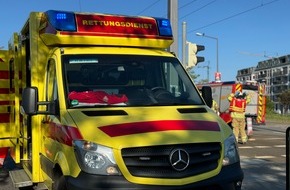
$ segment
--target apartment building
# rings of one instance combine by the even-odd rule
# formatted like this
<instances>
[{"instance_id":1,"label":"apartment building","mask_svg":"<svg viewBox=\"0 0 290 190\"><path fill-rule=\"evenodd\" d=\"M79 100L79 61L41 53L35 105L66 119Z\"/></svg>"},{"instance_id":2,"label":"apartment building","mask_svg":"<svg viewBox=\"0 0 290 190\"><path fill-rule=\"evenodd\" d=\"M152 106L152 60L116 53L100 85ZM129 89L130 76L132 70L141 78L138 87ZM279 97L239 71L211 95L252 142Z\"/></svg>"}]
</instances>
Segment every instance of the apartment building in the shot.
<instances>
[{"instance_id":1,"label":"apartment building","mask_svg":"<svg viewBox=\"0 0 290 190\"><path fill-rule=\"evenodd\" d=\"M246 81L251 81L264 82L266 86L266 94L273 102L275 107L274 108L276 112L281 113L283 109L278 100L278 95L282 93L282 92L286 90L290 90L290 55L281 56L273 58L258 62L256 67L245 68L238 71L236 77L237 81L245 82Z\"/></svg>"}]
</instances>

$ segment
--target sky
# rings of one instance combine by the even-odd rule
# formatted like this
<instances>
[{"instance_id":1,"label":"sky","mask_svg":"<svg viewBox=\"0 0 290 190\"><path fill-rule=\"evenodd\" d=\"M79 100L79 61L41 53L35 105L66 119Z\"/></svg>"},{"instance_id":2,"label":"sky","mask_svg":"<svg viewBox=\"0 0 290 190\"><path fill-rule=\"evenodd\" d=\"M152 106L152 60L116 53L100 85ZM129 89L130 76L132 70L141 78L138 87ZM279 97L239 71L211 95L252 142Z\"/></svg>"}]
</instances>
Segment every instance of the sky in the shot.
<instances>
[{"instance_id":1,"label":"sky","mask_svg":"<svg viewBox=\"0 0 290 190\"><path fill-rule=\"evenodd\" d=\"M256 67L259 61L263 61L274 57L278 57L290 54L290 0L177 0L178 8L178 28L177 35L178 51L177 53L178 57L182 62L182 36L183 38L182 24L186 23L186 41L205 46L205 50L198 53L198 55L205 57L205 61L193 68L194 73L198 75L197 81L208 79L214 81L214 74L217 69L217 56L218 58L218 65L222 81L231 81L236 80L237 70L251 67ZM8 42L14 32L20 32L28 17L30 12L36 11L59 10L116 14L139 16L168 17L168 0L24 0L13 0L7 1L1 0L0 23L0 48L7 49ZM204 33L206 37L197 36L196 33ZM215 37L210 38L206 36Z\"/></svg>"}]
</instances>

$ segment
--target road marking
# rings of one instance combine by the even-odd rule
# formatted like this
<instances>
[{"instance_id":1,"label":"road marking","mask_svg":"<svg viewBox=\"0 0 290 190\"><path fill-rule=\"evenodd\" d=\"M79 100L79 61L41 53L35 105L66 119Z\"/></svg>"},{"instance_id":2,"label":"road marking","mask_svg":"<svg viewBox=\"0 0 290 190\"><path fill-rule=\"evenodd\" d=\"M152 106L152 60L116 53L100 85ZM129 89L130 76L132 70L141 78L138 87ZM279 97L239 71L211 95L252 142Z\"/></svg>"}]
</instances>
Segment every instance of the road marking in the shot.
<instances>
[{"instance_id":1,"label":"road marking","mask_svg":"<svg viewBox=\"0 0 290 190\"><path fill-rule=\"evenodd\" d=\"M285 148L287 146L285 145L274 145L274 147L279 148Z\"/></svg>"},{"instance_id":2,"label":"road marking","mask_svg":"<svg viewBox=\"0 0 290 190\"><path fill-rule=\"evenodd\" d=\"M249 159L251 157L245 156L240 156L240 159Z\"/></svg>"},{"instance_id":3,"label":"road marking","mask_svg":"<svg viewBox=\"0 0 290 190\"><path fill-rule=\"evenodd\" d=\"M285 140L285 138L267 138L267 140Z\"/></svg>"},{"instance_id":4,"label":"road marking","mask_svg":"<svg viewBox=\"0 0 290 190\"><path fill-rule=\"evenodd\" d=\"M239 149L251 149L255 147L252 146L240 146Z\"/></svg>"},{"instance_id":5,"label":"road marking","mask_svg":"<svg viewBox=\"0 0 290 190\"><path fill-rule=\"evenodd\" d=\"M274 156L256 156L253 158L260 159L268 159L277 158Z\"/></svg>"},{"instance_id":6,"label":"road marking","mask_svg":"<svg viewBox=\"0 0 290 190\"><path fill-rule=\"evenodd\" d=\"M280 145L266 146L245 146L241 145L240 147L239 145L239 149L251 149L256 148L260 149L273 148L284 148L287 146L285 145Z\"/></svg>"},{"instance_id":7,"label":"road marking","mask_svg":"<svg viewBox=\"0 0 290 190\"><path fill-rule=\"evenodd\" d=\"M272 148L272 146L253 146L256 148Z\"/></svg>"}]
</instances>

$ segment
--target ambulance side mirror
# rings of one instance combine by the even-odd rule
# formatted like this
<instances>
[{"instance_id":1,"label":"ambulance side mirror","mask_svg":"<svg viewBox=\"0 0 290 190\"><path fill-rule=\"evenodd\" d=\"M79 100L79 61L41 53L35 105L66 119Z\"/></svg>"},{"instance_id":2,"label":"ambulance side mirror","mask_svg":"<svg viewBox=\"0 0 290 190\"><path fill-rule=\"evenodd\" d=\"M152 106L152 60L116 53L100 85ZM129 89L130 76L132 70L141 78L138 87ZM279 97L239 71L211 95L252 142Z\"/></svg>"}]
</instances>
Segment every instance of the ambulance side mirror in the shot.
<instances>
[{"instance_id":1,"label":"ambulance side mirror","mask_svg":"<svg viewBox=\"0 0 290 190\"><path fill-rule=\"evenodd\" d=\"M22 93L22 104L21 106L23 110L24 114L31 115L43 114L46 115L55 115L56 113L56 109L55 102L40 101L39 103L38 98L38 88L36 87L27 87L26 89L25 87ZM44 111L39 111L39 107L44 105L45 109Z\"/></svg>"},{"instance_id":2,"label":"ambulance side mirror","mask_svg":"<svg viewBox=\"0 0 290 190\"><path fill-rule=\"evenodd\" d=\"M212 100L213 102L212 94L212 90L210 86L203 86L201 90L201 92L202 96L205 101L205 102L207 105L208 106L211 108L212 106Z\"/></svg>"},{"instance_id":3,"label":"ambulance side mirror","mask_svg":"<svg viewBox=\"0 0 290 190\"><path fill-rule=\"evenodd\" d=\"M38 105L37 107L38 97L38 89L35 87L27 87L26 89L25 87L22 93L22 105L21 105L25 114L30 115L36 115L37 113Z\"/></svg>"}]
</instances>

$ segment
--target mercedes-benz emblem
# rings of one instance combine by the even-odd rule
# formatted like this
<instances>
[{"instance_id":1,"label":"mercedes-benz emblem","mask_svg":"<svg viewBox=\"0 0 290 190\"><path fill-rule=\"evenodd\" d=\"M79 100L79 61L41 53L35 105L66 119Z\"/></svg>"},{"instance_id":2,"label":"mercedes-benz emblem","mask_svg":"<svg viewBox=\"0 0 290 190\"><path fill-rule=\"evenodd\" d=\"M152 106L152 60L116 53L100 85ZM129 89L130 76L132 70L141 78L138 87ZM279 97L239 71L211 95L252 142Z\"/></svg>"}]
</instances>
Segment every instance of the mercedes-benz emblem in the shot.
<instances>
[{"instance_id":1,"label":"mercedes-benz emblem","mask_svg":"<svg viewBox=\"0 0 290 190\"><path fill-rule=\"evenodd\" d=\"M176 170L178 171L182 171L186 169L188 166L190 161L190 157L187 151L183 149L173 149L175 150L171 151L169 158L171 166Z\"/></svg>"}]
</instances>

